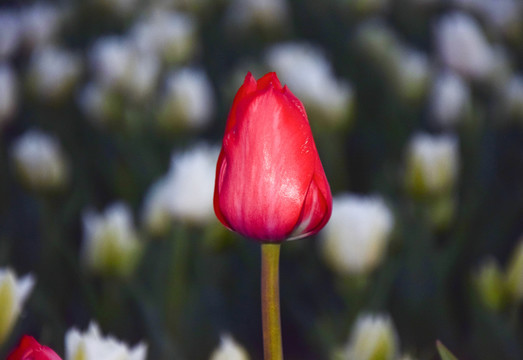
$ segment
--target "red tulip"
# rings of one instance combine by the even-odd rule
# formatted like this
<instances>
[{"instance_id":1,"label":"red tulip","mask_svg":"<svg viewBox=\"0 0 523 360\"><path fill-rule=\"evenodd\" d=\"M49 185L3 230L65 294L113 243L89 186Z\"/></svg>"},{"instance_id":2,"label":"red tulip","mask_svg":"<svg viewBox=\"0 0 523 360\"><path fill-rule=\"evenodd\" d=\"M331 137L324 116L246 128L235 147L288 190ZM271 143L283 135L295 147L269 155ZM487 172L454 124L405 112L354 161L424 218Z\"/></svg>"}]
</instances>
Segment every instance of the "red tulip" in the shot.
<instances>
[{"instance_id":1,"label":"red tulip","mask_svg":"<svg viewBox=\"0 0 523 360\"><path fill-rule=\"evenodd\" d=\"M248 73L233 102L226 125L222 148L217 165L214 199L214 207L217 217L226 227L243 235L262 242L281 242L285 240L300 238L317 233L327 222L330 217L332 208L332 195L313 138L311 130L303 104L296 98L286 86L282 87L275 73L268 73L257 81Z\"/></svg>"},{"instance_id":2,"label":"red tulip","mask_svg":"<svg viewBox=\"0 0 523 360\"><path fill-rule=\"evenodd\" d=\"M53 350L46 346L40 345L32 336L24 335L17 348L8 356L7 360L62 360Z\"/></svg>"}]
</instances>

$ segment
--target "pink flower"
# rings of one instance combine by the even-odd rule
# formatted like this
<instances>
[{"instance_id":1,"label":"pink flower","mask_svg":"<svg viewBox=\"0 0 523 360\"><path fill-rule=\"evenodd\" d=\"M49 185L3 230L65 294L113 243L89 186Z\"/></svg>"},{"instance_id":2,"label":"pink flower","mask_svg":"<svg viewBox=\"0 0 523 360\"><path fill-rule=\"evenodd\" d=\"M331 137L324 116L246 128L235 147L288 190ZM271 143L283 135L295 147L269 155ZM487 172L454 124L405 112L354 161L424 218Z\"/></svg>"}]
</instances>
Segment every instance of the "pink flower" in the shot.
<instances>
[{"instance_id":1,"label":"pink flower","mask_svg":"<svg viewBox=\"0 0 523 360\"><path fill-rule=\"evenodd\" d=\"M46 346L40 345L32 336L24 335L17 348L8 356L7 360L61 360L61 358L50 348Z\"/></svg>"},{"instance_id":2,"label":"pink flower","mask_svg":"<svg viewBox=\"0 0 523 360\"><path fill-rule=\"evenodd\" d=\"M214 199L214 209L219 220L228 228L250 238L263 242L281 242L285 240L301 238L317 233L327 222L332 212L332 195L317 151L304 107L286 86L282 87L275 73L268 73L257 81L248 73L233 102L226 125L222 148L217 165Z\"/></svg>"}]
</instances>

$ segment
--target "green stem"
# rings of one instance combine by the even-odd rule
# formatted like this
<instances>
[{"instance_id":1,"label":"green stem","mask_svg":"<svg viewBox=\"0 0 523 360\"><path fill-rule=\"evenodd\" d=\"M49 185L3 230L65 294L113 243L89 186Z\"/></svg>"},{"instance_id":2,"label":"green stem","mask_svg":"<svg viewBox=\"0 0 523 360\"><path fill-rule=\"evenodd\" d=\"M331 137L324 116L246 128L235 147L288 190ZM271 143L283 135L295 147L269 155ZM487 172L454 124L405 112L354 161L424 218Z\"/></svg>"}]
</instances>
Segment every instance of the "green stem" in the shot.
<instances>
[{"instance_id":1,"label":"green stem","mask_svg":"<svg viewBox=\"0 0 523 360\"><path fill-rule=\"evenodd\" d=\"M281 332L280 313L279 288L279 264L280 244L266 243L262 243L262 250L261 288L262 318L264 357L265 360L283 360Z\"/></svg>"}]
</instances>

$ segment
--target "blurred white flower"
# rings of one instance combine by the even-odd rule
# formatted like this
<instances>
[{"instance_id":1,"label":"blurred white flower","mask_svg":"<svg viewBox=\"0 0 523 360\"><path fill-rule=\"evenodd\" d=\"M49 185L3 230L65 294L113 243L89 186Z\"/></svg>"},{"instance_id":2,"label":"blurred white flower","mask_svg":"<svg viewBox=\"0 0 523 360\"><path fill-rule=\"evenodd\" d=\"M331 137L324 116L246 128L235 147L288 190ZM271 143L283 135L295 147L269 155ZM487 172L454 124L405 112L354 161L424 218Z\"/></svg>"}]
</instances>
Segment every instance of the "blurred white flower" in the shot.
<instances>
[{"instance_id":1,"label":"blurred white flower","mask_svg":"<svg viewBox=\"0 0 523 360\"><path fill-rule=\"evenodd\" d=\"M86 212L83 217L83 225L84 235L81 254L85 266L91 271L105 275L128 276L132 273L139 261L143 249L133 222L132 214L130 208L124 203L117 202L108 207L103 214L97 214L91 211Z\"/></svg>"},{"instance_id":2,"label":"blurred white flower","mask_svg":"<svg viewBox=\"0 0 523 360\"><path fill-rule=\"evenodd\" d=\"M406 174L406 182L408 187L411 192L417 195L436 195L448 192L452 189L456 181L458 174L459 163L458 148L458 142L456 137L451 135L443 135L435 136L422 133L418 133L412 137L408 145L407 153Z\"/></svg>"},{"instance_id":3,"label":"blurred white flower","mask_svg":"<svg viewBox=\"0 0 523 360\"><path fill-rule=\"evenodd\" d=\"M91 67L97 81L105 87L109 89L118 90L130 96L135 100L142 100L151 94L155 87L160 68L158 58L153 54L141 51L129 39L122 37L108 36L97 39L90 52L90 57Z\"/></svg>"},{"instance_id":4,"label":"blurred white flower","mask_svg":"<svg viewBox=\"0 0 523 360\"><path fill-rule=\"evenodd\" d=\"M230 335L226 334L220 337L220 344L218 348L214 350L209 359L210 360L248 360L249 358L248 354L243 347L236 342Z\"/></svg>"},{"instance_id":5,"label":"blurred white flower","mask_svg":"<svg viewBox=\"0 0 523 360\"><path fill-rule=\"evenodd\" d=\"M55 100L63 97L73 86L79 77L81 72L81 62L80 57L66 50L51 45L42 47L33 52L30 65L29 75L31 83L37 95L48 100Z\"/></svg>"},{"instance_id":6,"label":"blurred white flower","mask_svg":"<svg viewBox=\"0 0 523 360\"><path fill-rule=\"evenodd\" d=\"M9 10L0 9L0 61L11 56L17 49L20 44L21 40L21 30L22 28L20 18L17 12Z\"/></svg>"},{"instance_id":7,"label":"blurred white flower","mask_svg":"<svg viewBox=\"0 0 523 360\"><path fill-rule=\"evenodd\" d=\"M452 127L456 125L464 115L467 108L471 100L470 90L467 83L457 74L449 70L444 70L439 72L433 84L430 99L430 106L432 117L435 123L444 128Z\"/></svg>"},{"instance_id":8,"label":"blurred white flower","mask_svg":"<svg viewBox=\"0 0 523 360\"><path fill-rule=\"evenodd\" d=\"M37 3L21 8L21 15L22 31L25 41L29 47L36 48L52 41L56 36L62 24L65 13L60 9L55 6L48 3Z\"/></svg>"},{"instance_id":9,"label":"blurred white flower","mask_svg":"<svg viewBox=\"0 0 523 360\"><path fill-rule=\"evenodd\" d=\"M228 24L233 31L237 31L238 28L242 30L255 29L261 28L270 30L276 28L280 28L287 23L288 12L287 3L283 0L232 0L227 10L227 16Z\"/></svg>"},{"instance_id":10,"label":"blurred white flower","mask_svg":"<svg viewBox=\"0 0 523 360\"><path fill-rule=\"evenodd\" d=\"M347 116L351 108L353 100L353 90L349 83L337 79L334 74L331 65L322 51L318 48L306 43L281 43L273 46L267 50L265 58L269 68L276 72L283 85L287 84L290 90L302 101L309 111L309 106L314 110L319 111L327 123L337 123Z\"/></svg>"},{"instance_id":11,"label":"blurred white flower","mask_svg":"<svg viewBox=\"0 0 523 360\"><path fill-rule=\"evenodd\" d=\"M16 275L10 268L0 268L0 343L1 346L9 334L14 324L21 312L24 303L34 287L35 281L34 277L30 274L18 279Z\"/></svg>"},{"instance_id":12,"label":"blurred white flower","mask_svg":"<svg viewBox=\"0 0 523 360\"><path fill-rule=\"evenodd\" d=\"M0 130L3 124L9 121L16 111L18 99L18 85L17 78L15 73L9 65L0 62Z\"/></svg>"},{"instance_id":13,"label":"blurred white flower","mask_svg":"<svg viewBox=\"0 0 523 360\"><path fill-rule=\"evenodd\" d=\"M395 68L393 77L398 91L404 98L414 100L419 100L425 95L431 74L429 61L427 55L417 50L404 46L400 46L399 56L394 64Z\"/></svg>"},{"instance_id":14,"label":"blurred white flower","mask_svg":"<svg viewBox=\"0 0 523 360\"><path fill-rule=\"evenodd\" d=\"M491 46L487 41L478 23L469 15L459 12L444 15L438 22L435 28L435 40L438 54L444 64L460 74L468 78L478 79L482 79L489 75L493 65L493 56Z\"/></svg>"},{"instance_id":15,"label":"blurred white flower","mask_svg":"<svg viewBox=\"0 0 523 360\"><path fill-rule=\"evenodd\" d=\"M109 335L104 337L101 332L99 327L95 322L91 322L87 331L82 333L78 329L74 328L69 329L65 335L65 360L145 360L147 353L147 347L144 343L140 343L131 348L125 343Z\"/></svg>"},{"instance_id":16,"label":"blurred white flower","mask_svg":"<svg viewBox=\"0 0 523 360\"><path fill-rule=\"evenodd\" d=\"M135 24L131 30L130 36L133 42L142 53L155 54L169 64L185 62L191 58L196 50L197 42L197 33L196 22L189 14L161 9L157 9L152 11L140 21Z\"/></svg>"},{"instance_id":17,"label":"blurred white flower","mask_svg":"<svg viewBox=\"0 0 523 360\"><path fill-rule=\"evenodd\" d=\"M368 314L364 314L359 316L352 328L350 338L346 348L346 358L350 360L393 360L399 358L399 340L393 323L389 316Z\"/></svg>"},{"instance_id":18,"label":"blurred white flower","mask_svg":"<svg viewBox=\"0 0 523 360\"><path fill-rule=\"evenodd\" d=\"M200 144L185 152L173 155L169 172L152 186L146 197L142 213L142 218L146 227L153 233L162 233L167 225L165 217L196 223L207 223L214 218L213 203L214 178L219 151L217 147L211 147L204 144Z\"/></svg>"},{"instance_id":19,"label":"blurred white flower","mask_svg":"<svg viewBox=\"0 0 523 360\"><path fill-rule=\"evenodd\" d=\"M103 125L110 115L110 110L108 105L110 94L110 90L106 87L97 82L88 83L80 92L77 99L79 106L85 115L97 125Z\"/></svg>"},{"instance_id":20,"label":"blurred white flower","mask_svg":"<svg viewBox=\"0 0 523 360\"><path fill-rule=\"evenodd\" d=\"M342 194L334 198L331 218L322 232L322 252L325 260L330 267L341 274L364 274L374 269L381 261L384 255L390 235L394 225L394 218L391 211L380 197L372 196L361 196L349 194Z\"/></svg>"},{"instance_id":21,"label":"blurred white flower","mask_svg":"<svg viewBox=\"0 0 523 360\"><path fill-rule=\"evenodd\" d=\"M161 104L159 119L161 127L168 129L185 128L198 129L203 127L209 123L214 110L214 96L212 87L208 78L204 71L200 69L184 68L167 74L166 87Z\"/></svg>"},{"instance_id":22,"label":"blurred white flower","mask_svg":"<svg viewBox=\"0 0 523 360\"><path fill-rule=\"evenodd\" d=\"M57 139L38 130L29 130L16 140L12 147L11 152L17 174L23 183L29 188L33 190L57 190L64 186L68 180L69 175L66 157Z\"/></svg>"}]
</instances>

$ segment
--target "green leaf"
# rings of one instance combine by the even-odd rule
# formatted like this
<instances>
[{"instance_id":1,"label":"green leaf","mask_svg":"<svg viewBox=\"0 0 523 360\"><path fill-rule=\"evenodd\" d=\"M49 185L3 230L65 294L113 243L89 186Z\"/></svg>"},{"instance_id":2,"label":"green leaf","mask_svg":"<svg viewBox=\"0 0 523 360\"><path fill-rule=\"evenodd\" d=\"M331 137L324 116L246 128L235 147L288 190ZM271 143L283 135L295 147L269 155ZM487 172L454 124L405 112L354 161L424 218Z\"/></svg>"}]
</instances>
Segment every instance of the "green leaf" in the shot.
<instances>
[{"instance_id":1,"label":"green leaf","mask_svg":"<svg viewBox=\"0 0 523 360\"><path fill-rule=\"evenodd\" d=\"M442 360L458 360L439 340L437 340L436 343L437 348Z\"/></svg>"}]
</instances>

